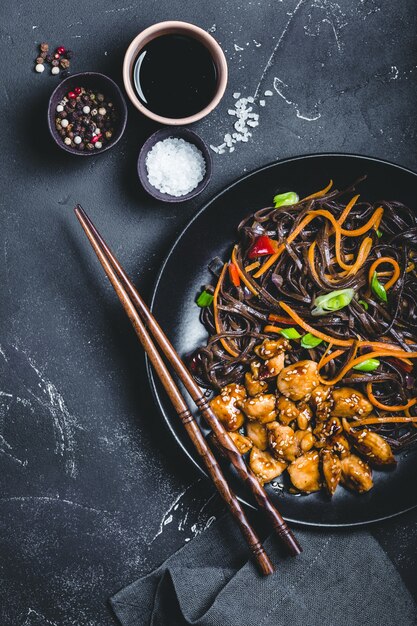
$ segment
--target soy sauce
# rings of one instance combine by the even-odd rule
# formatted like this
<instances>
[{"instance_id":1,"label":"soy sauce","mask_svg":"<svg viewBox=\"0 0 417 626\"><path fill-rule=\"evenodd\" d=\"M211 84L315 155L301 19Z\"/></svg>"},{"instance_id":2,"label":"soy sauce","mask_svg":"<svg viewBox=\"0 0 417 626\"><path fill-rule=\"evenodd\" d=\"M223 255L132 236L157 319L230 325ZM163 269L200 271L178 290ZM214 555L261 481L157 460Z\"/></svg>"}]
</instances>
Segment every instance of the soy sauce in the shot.
<instances>
[{"instance_id":1,"label":"soy sauce","mask_svg":"<svg viewBox=\"0 0 417 626\"><path fill-rule=\"evenodd\" d=\"M143 105L152 112L165 117L176 118L187 117L197 113L210 103L216 91L217 79L216 67L210 53L206 47L194 38L176 34L159 36L149 42L140 52L134 64L133 73L134 84L138 96Z\"/></svg>"}]
</instances>

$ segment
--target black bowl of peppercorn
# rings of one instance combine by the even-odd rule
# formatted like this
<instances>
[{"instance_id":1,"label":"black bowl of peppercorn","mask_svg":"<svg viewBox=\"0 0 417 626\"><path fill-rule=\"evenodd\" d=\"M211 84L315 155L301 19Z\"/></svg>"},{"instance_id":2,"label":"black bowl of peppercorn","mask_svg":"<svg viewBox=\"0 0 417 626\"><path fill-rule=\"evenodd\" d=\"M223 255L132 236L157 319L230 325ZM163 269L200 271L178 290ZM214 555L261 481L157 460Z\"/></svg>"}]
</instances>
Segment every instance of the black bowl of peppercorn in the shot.
<instances>
[{"instance_id":1,"label":"black bowl of peppercorn","mask_svg":"<svg viewBox=\"0 0 417 626\"><path fill-rule=\"evenodd\" d=\"M91 72L84 72L69 76L59 84L50 97L48 109L48 124L51 135L58 146L69 153L82 156L87 156L104 152L116 144L122 136L126 126L127 118L127 108L121 90L113 80L103 74Z\"/></svg>"}]
</instances>

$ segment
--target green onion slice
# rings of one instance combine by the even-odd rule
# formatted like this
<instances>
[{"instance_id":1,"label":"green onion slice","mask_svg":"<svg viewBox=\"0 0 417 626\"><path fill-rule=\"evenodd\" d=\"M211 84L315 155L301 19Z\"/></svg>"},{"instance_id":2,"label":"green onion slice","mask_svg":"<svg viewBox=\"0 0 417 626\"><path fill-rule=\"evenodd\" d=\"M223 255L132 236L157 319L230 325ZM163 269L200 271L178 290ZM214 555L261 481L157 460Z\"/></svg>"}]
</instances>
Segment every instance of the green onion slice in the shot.
<instances>
[{"instance_id":1,"label":"green onion slice","mask_svg":"<svg viewBox=\"0 0 417 626\"><path fill-rule=\"evenodd\" d=\"M280 208L278 207L296 204L299 200L299 197L297 193L291 191L289 192L282 193L274 196L273 201L275 208Z\"/></svg>"},{"instance_id":2,"label":"green onion slice","mask_svg":"<svg viewBox=\"0 0 417 626\"><path fill-rule=\"evenodd\" d=\"M358 300L358 303L361 304L366 311L369 309L369 304L364 300Z\"/></svg>"},{"instance_id":3,"label":"green onion slice","mask_svg":"<svg viewBox=\"0 0 417 626\"><path fill-rule=\"evenodd\" d=\"M204 308L210 306L212 303L214 298L212 294L205 290L204 289L198 297L196 303L199 307Z\"/></svg>"},{"instance_id":4,"label":"green onion slice","mask_svg":"<svg viewBox=\"0 0 417 626\"><path fill-rule=\"evenodd\" d=\"M359 364L353 367L353 369L360 371L367 372L371 372L377 369L380 365L380 361L377 359L369 358L371 359L366 360Z\"/></svg>"},{"instance_id":5,"label":"green onion slice","mask_svg":"<svg viewBox=\"0 0 417 626\"><path fill-rule=\"evenodd\" d=\"M386 290L383 284L379 281L377 276L377 272L375 271L372 278L371 282L371 286L372 290L382 302L387 302L388 299Z\"/></svg>"},{"instance_id":6,"label":"green onion slice","mask_svg":"<svg viewBox=\"0 0 417 626\"><path fill-rule=\"evenodd\" d=\"M312 349L316 347L322 343L324 339L317 337L310 333L307 333L302 337L301 342L301 346L306 349Z\"/></svg>"},{"instance_id":7,"label":"green onion slice","mask_svg":"<svg viewBox=\"0 0 417 626\"><path fill-rule=\"evenodd\" d=\"M350 288L346 289L336 290L324 295L317 297L314 301L315 308L311 312L313 316L317 316L324 315L329 312L335 312L349 305L355 294L354 290Z\"/></svg>"},{"instance_id":8,"label":"green onion slice","mask_svg":"<svg viewBox=\"0 0 417 626\"><path fill-rule=\"evenodd\" d=\"M301 335L295 328L291 327L292 328L281 329L280 334L284 337L288 339L298 339L302 336Z\"/></svg>"}]
</instances>

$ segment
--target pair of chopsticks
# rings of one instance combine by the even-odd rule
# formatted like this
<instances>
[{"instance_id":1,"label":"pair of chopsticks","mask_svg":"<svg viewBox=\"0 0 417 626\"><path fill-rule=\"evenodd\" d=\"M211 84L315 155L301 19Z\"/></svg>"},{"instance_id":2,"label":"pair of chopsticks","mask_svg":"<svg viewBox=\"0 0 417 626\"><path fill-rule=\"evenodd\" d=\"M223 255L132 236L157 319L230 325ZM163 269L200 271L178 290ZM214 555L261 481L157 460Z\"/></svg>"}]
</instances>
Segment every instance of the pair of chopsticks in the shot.
<instances>
[{"instance_id":1,"label":"pair of chopsticks","mask_svg":"<svg viewBox=\"0 0 417 626\"><path fill-rule=\"evenodd\" d=\"M274 572L274 567L264 549L258 536L251 526L243 509L236 496L229 486L215 457L156 346L154 340L184 386L214 434L223 452L236 470L239 476L250 489L260 507L265 511L277 535L285 544L290 554L294 556L301 552L301 548L279 512L272 503L263 487L247 465L223 426L214 413L207 400L131 281L114 255L81 206L77 205L74 211L119 299L152 365L219 493L226 502L263 574L267 575Z\"/></svg>"}]
</instances>

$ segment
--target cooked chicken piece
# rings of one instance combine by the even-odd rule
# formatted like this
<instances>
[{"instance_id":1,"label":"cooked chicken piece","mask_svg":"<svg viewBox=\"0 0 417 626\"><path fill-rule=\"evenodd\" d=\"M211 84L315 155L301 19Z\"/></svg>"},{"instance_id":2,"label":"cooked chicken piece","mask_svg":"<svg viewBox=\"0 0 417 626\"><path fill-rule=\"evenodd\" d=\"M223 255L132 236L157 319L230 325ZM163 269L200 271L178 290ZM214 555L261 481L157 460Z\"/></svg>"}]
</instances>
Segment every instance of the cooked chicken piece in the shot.
<instances>
[{"instance_id":1,"label":"cooked chicken piece","mask_svg":"<svg viewBox=\"0 0 417 626\"><path fill-rule=\"evenodd\" d=\"M371 404L366 398L363 393L355 389L348 387L344 387L337 389L333 389L332 395L334 404L331 414L334 416L347 418L356 416L361 417L369 415L373 408Z\"/></svg>"},{"instance_id":2,"label":"cooked chicken piece","mask_svg":"<svg viewBox=\"0 0 417 626\"><path fill-rule=\"evenodd\" d=\"M297 418L299 414L299 410L294 402L293 402L284 396L279 396L277 400L276 405L278 412L278 418L281 423L285 425L289 424Z\"/></svg>"},{"instance_id":3,"label":"cooked chicken piece","mask_svg":"<svg viewBox=\"0 0 417 626\"><path fill-rule=\"evenodd\" d=\"M264 360L268 360L279 355L283 353L290 348L290 342L286 338L282 337L278 339L265 339L260 345L255 346L254 350L255 354Z\"/></svg>"},{"instance_id":4,"label":"cooked chicken piece","mask_svg":"<svg viewBox=\"0 0 417 626\"><path fill-rule=\"evenodd\" d=\"M309 431L296 431L299 432L304 432L304 435L301 440L300 444L301 450L303 453L308 451L312 449L314 446L315 442L315 438L313 434Z\"/></svg>"},{"instance_id":5,"label":"cooked chicken piece","mask_svg":"<svg viewBox=\"0 0 417 626\"><path fill-rule=\"evenodd\" d=\"M330 443L333 449L342 459L350 454L350 444L347 439L343 433L340 433L335 435L330 439Z\"/></svg>"},{"instance_id":6,"label":"cooked chicken piece","mask_svg":"<svg viewBox=\"0 0 417 626\"><path fill-rule=\"evenodd\" d=\"M287 464L274 458L269 452L260 450L255 446L252 447L249 459L249 464L251 469L262 484L269 482L281 475L286 468Z\"/></svg>"},{"instance_id":7,"label":"cooked chicken piece","mask_svg":"<svg viewBox=\"0 0 417 626\"><path fill-rule=\"evenodd\" d=\"M285 352L290 346L289 341L283 337L275 340L270 339L266 339L259 345L254 348L254 352L261 358L264 360L264 364L261 368L260 373L260 378L267 378L277 376L284 366L285 356Z\"/></svg>"},{"instance_id":8,"label":"cooked chicken piece","mask_svg":"<svg viewBox=\"0 0 417 626\"><path fill-rule=\"evenodd\" d=\"M266 427L258 421L248 421L246 424L246 434L248 438L252 441L255 446L261 450L266 450L268 445L268 439Z\"/></svg>"},{"instance_id":9,"label":"cooked chicken piece","mask_svg":"<svg viewBox=\"0 0 417 626\"><path fill-rule=\"evenodd\" d=\"M356 430L352 429L352 425L348 423L346 419L343 419L343 426L345 430L354 443L355 448L373 464L377 466L396 465L396 461L389 443L382 437L378 434L365 428Z\"/></svg>"},{"instance_id":10,"label":"cooked chicken piece","mask_svg":"<svg viewBox=\"0 0 417 626\"><path fill-rule=\"evenodd\" d=\"M341 460L342 474L341 480L343 485L350 489L357 491L361 493L368 491L372 488L373 484L372 477L372 471L368 464L354 454L350 454Z\"/></svg>"},{"instance_id":11,"label":"cooked chicken piece","mask_svg":"<svg viewBox=\"0 0 417 626\"><path fill-rule=\"evenodd\" d=\"M210 400L210 405L215 414L223 424L227 430L232 431L238 430L244 423L244 415L239 409L236 403L243 400L246 396L245 386L233 383L222 388L221 393Z\"/></svg>"},{"instance_id":12,"label":"cooked chicken piece","mask_svg":"<svg viewBox=\"0 0 417 626\"><path fill-rule=\"evenodd\" d=\"M323 403L328 400L331 392L331 387L319 384L319 385L315 387L311 393L310 400L310 404L316 409Z\"/></svg>"},{"instance_id":13,"label":"cooked chicken piece","mask_svg":"<svg viewBox=\"0 0 417 626\"><path fill-rule=\"evenodd\" d=\"M238 432L230 432L229 435L232 440L240 453L244 454L252 448L253 444L251 440Z\"/></svg>"},{"instance_id":14,"label":"cooked chicken piece","mask_svg":"<svg viewBox=\"0 0 417 626\"><path fill-rule=\"evenodd\" d=\"M260 375L265 378L271 378L278 375L284 367L285 363L285 355L286 354L282 353L274 357L265 361L265 362ZM268 376L266 375L268 371Z\"/></svg>"},{"instance_id":15,"label":"cooked chicken piece","mask_svg":"<svg viewBox=\"0 0 417 626\"><path fill-rule=\"evenodd\" d=\"M258 394L266 392L268 388L267 382L256 377L254 375L252 372L245 372L245 385L247 392L249 396L255 396Z\"/></svg>"},{"instance_id":16,"label":"cooked chicken piece","mask_svg":"<svg viewBox=\"0 0 417 626\"><path fill-rule=\"evenodd\" d=\"M257 360L253 360L252 362L251 360L250 366L251 372L255 380L259 378L259 371L261 367L262 364L261 361Z\"/></svg>"},{"instance_id":17,"label":"cooked chicken piece","mask_svg":"<svg viewBox=\"0 0 417 626\"><path fill-rule=\"evenodd\" d=\"M318 422L315 427L313 431L314 435L317 437L317 441L318 447L322 447L328 444L328 439L342 432L343 430L341 422L338 417L333 417L324 422Z\"/></svg>"},{"instance_id":18,"label":"cooked chicken piece","mask_svg":"<svg viewBox=\"0 0 417 626\"><path fill-rule=\"evenodd\" d=\"M315 442L315 438L311 431L297 430L295 433L295 437L302 453L309 451L313 447Z\"/></svg>"},{"instance_id":19,"label":"cooked chicken piece","mask_svg":"<svg viewBox=\"0 0 417 626\"><path fill-rule=\"evenodd\" d=\"M288 426L285 426L276 421L267 424L268 442L274 456L280 460L291 462L301 453L299 443L292 428Z\"/></svg>"},{"instance_id":20,"label":"cooked chicken piece","mask_svg":"<svg viewBox=\"0 0 417 626\"><path fill-rule=\"evenodd\" d=\"M298 458L289 465L288 472L292 483L296 489L305 492L311 492L318 491L320 487L319 456L318 452L314 450L311 450Z\"/></svg>"},{"instance_id":21,"label":"cooked chicken piece","mask_svg":"<svg viewBox=\"0 0 417 626\"><path fill-rule=\"evenodd\" d=\"M276 399L275 395L271 394L260 394L256 396L248 398L238 402L238 406L244 411L249 420L257 420L263 423L271 422L276 418L277 412L275 407Z\"/></svg>"},{"instance_id":22,"label":"cooked chicken piece","mask_svg":"<svg viewBox=\"0 0 417 626\"><path fill-rule=\"evenodd\" d=\"M313 390L319 385L318 372L318 364L310 360L305 360L286 367L280 373L277 382L278 390L285 396L294 401L308 399Z\"/></svg>"},{"instance_id":23,"label":"cooked chicken piece","mask_svg":"<svg viewBox=\"0 0 417 626\"><path fill-rule=\"evenodd\" d=\"M298 406L299 414L297 417L297 422L298 428L302 430L306 430L311 420L312 416L312 410L307 404L299 402Z\"/></svg>"},{"instance_id":24,"label":"cooked chicken piece","mask_svg":"<svg viewBox=\"0 0 417 626\"><path fill-rule=\"evenodd\" d=\"M312 392L309 402L314 409L315 415L317 421L323 421L327 420L330 414L333 404L331 397L331 386L318 385Z\"/></svg>"},{"instance_id":25,"label":"cooked chicken piece","mask_svg":"<svg viewBox=\"0 0 417 626\"><path fill-rule=\"evenodd\" d=\"M326 448L321 450L320 456L322 473L324 479L324 483L330 496L334 496L333 495L341 479L342 469L341 462L338 456L333 450Z\"/></svg>"}]
</instances>

